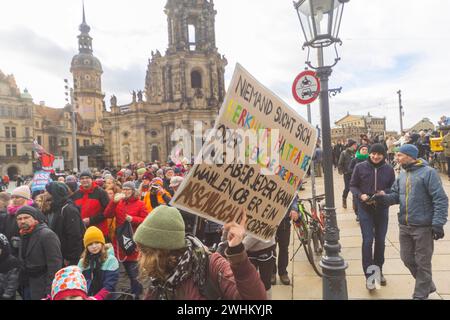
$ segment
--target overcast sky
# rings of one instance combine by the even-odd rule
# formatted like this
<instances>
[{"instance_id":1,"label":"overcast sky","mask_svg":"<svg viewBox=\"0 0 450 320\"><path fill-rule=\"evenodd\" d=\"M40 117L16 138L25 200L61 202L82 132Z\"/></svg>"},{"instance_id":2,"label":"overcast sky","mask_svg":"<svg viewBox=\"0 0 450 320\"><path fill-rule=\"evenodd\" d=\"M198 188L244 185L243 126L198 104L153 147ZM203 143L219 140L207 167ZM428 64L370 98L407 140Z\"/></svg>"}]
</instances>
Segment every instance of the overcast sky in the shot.
<instances>
[{"instance_id":1,"label":"overcast sky","mask_svg":"<svg viewBox=\"0 0 450 320\"><path fill-rule=\"evenodd\" d=\"M344 45L338 49L342 59L334 69L330 82L330 88L343 87L343 92L330 100L331 121L335 121L348 114L371 114L375 116L387 116L387 129L400 130L397 90L402 89L405 110L404 127L410 127L424 117L429 117L435 124L441 115L450 113L450 0L350 0L345 9L340 35ZM82 19L81 0L1 0L0 21L0 70L7 74L14 74L21 90L27 87L37 104L43 99L49 106L60 107L64 105L64 78L70 78L70 61L78 51L77 42L78 28ZM276 93L306 118L305 107L297 104L292 97L291 86L296 75L303 70L307 52L301 50L303 39L299 23L291 0L215 0L217 45L220 53L225 55L229 63L226 72L227 85L231 78L236 62L240 63L261 82ZM112 93L117 96L120 104L130 103L131 99L130 91L144 88L148 59L152 50L158 49L164 54L168 41L166 16L163 12L166 0L85 0L87 22L91 27L94 53L101 61L104 69L103 84L107 106ZM314 123L319 123L319 105L316 101L312 106Z\"/></svg>"}]
</instances>

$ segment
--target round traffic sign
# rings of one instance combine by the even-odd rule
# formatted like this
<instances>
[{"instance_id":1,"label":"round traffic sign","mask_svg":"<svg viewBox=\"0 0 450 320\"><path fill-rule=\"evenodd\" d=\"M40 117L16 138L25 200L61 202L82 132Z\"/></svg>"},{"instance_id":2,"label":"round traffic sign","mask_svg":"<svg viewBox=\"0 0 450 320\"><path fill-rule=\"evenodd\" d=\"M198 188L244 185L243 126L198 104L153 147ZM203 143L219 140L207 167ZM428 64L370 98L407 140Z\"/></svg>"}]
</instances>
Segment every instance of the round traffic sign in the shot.
<instances>
[{"instance_id":1,"label":"round traffic sign","mask_svg":"<svg viewBox=\"0 0 450 320\"><path fill-rule=\"evenodd\" d=\"M307 70L299 74L294 81L292 88L292 92L295 99L299 103L304 105L309 104L315 101L319 95L320 91L320 81L317 76L315 72L311 70Z\"/></svg>"}]
</instances>

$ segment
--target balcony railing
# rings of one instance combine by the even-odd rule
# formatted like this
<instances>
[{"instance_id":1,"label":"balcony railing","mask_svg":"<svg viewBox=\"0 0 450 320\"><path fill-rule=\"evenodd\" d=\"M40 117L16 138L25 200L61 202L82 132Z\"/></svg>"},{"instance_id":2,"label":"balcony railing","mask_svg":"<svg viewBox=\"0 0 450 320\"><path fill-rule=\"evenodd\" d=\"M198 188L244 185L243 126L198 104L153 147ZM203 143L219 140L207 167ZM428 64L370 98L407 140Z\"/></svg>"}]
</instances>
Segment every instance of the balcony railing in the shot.
<instances>
[{"instance_id":1,"label":"balcony railing","mask_svg":"<svg viewBox=\"0 0 450 320\"><path fill-rule=\"evenodd\" d=\"M13 156L0 156L0 163L9 162L9 163L22 162L26 163L30 161L31 159L29 155L27 154L23 155Z\"/></svg>"}]
</instances>

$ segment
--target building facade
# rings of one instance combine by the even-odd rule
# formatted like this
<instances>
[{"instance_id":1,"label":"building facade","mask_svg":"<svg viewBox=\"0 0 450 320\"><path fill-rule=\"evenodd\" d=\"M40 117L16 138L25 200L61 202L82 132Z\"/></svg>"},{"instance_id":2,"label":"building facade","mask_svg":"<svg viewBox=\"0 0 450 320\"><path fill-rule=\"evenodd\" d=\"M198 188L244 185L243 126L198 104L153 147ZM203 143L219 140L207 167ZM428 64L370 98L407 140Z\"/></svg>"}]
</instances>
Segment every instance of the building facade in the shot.
<instances>
[{"instance_id":1,"label":"building facade","mask_svg":"<svg viewBox=\"0 0 450 320\"><path fill-rule=\"evenodd\" d=\"M102 88L103 69L100 61L93 53L93 38L89 35L90 27L87 23L84 10L78 38L78 53L73 57L70 68L73 78L73 102L62 108L50 108L43 102L35 104L31 96L26 90L21 94L13 76L5 76L0 71L0 174L32 174L34 155L32 147L33 138L49 152L64 159L66 169L72 169L73 158L72 137L72 104L76 113L76 138L78 158L88 155L90 168L123 166L140 161L167 161L175 143L171 138L175 129L183 129L193 135L196 122L201 124L203 132L212 127L225 96L225 68L228 62L217 50L215 38L215 17L217 13L212 0L168 0L164 11L168 22L168 47L163 56L157 49L148 60L146 77L143 81L144 91L134 92L129 104L119 105L114 95L110 98L111 108L106 110Z\"/></svg>"},{"instance_id":2,"label":"building facade","mask_svg":"<svg viewBox=\"0 0 450 320\"><path fill-rule=\"evenodd\" d=\"M31 98L26 89L22 94L17 86L13 75L5 75L0 69L0 175L9 175L11 179L16 175L22 173L28 173L32 172L32 163L33 159L32 148L33 126L33 103Z\"/></svg>"},{"instance_id":3,"label":"building facade","mask_svg":"<svg viewBox=\"0 0 450 320\"><path fill-rule=\"evenodd\" d=\"M168 22L168 47L164 56L157 50L153 52L148 64L145 82L145 92L135 92L129 104L118 106L114 96L111 99L111 111L103 112L103 122L108 166L120 166L139 161L167 160L175 143L170 137L176 129L184 129L193 135L195 121L201 122L204 131L212 127L225 96L224 77L227 60L218 53L215 40L215 12L213 1L201 0L168 0L165 10Z\"/></svg>"},{"instance_id":4,"label":"building facade","mask_svg":"<svg viewBox=\"0 0 450 320\"><path fill-rule=\"evenodd\" d=\"M405 131L410 132L419 132L423 130L429 130L434 131L436 128L436 126L431 122L429 118L424 118L421 120L412 127L410 129L406 129Z\"/></svg>"},{"instance_id":5,"label":"building facade","mask_svg":"<svg viewBox=\"0 0 450 320\"><path fill-rule=\"evenodd\" d=\"M362 135L366 135L372 139L379 135L384 136L386 132L386 118L374 117L369 114L365 116L359 115L350 115L349 112L346 116L334 123L336 127L331 129L332 142L344 141L347 139L352 139L358 141Z\"/></svg>"}]
</instances>

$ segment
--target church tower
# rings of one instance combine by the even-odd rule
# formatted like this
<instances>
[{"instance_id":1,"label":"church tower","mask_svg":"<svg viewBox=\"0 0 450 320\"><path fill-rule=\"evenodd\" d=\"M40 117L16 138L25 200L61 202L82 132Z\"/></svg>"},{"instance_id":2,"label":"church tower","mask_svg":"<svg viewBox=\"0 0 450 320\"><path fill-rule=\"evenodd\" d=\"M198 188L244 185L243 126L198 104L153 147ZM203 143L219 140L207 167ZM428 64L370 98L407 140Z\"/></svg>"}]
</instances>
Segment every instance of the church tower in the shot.
<instances>
[{"instance_id":1,"label":"church tower","mask_svg":"<svg viewBox=\"0 0 450 320\"><path fill-rule=\"evenodd\" d=\"M149 62L146 80L146 89L147 101L153 104L173 104L168 108L164 108L169 110L180 109L210 109L219 110L225 94L224 83L224 75L227 62L225 58L218 53L215 38L215 12L213 0L168 0L165 9L168 25L168 40L169 45L166 51L166 55L162 56L159 51L153 52Z\"/></svg>"},{"instance_id":2,"label":"church tower","mask_svg":"<svg viewBox=\"0 0 450 320\"><path fill-rule=\"evenodd\" d=\"M70 70L73 76L74 90L74 97L75 111L80 114L84 121L87 122L91 129L91 132L94 136L103 137L102 123L104 104L104 94L102 93L101 78L103 72L101 62L93 55L92 42L92 38L89 34L90 28L86 21L84 6L83 4L83 21L79 28L81 33L78 37L79 53L73 57ZM98 139L94 139L94 143L99 143Z\"/></svg>"}]
</instances>

